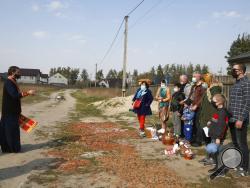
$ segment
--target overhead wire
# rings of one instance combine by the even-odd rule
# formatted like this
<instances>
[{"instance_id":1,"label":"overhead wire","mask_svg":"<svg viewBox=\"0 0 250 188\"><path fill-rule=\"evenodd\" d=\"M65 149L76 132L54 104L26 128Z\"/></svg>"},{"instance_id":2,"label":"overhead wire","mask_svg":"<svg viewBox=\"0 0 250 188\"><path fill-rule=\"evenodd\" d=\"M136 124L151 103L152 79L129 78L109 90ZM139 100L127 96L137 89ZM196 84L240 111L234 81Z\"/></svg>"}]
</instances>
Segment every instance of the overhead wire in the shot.
<instances>
[{"instance_id":1,"label":"overhead wire","mask_svg":"<svg viewBox=\"0 0 250 188\"><path fill-rule=\"evenodd\" d=\"M130 30L140 23L141 19L142 21L143 19L144 18L154 9L164 0L160 0L156 3L150 8L140 17L130 26L129 27ZM168 7L173 4L174 1L176 1L176 0L172 0L171 2L170 0L166 7Z\"/></svg>"},{"instance_id":2,"label":"overhead wire","mask_svg":"<svg viewBox=\"0 0 250 188\"><path fill-rule=\"evenodd\" d=\"M115 40L116 41L121 29L124 22L124 17L116 33L114 38L111 43L105 54L98 65L102 64L108 55L111 51L114 44L115 44ZM138 4L130 11L129 12L127 15L128 16L132 14L145 0L143 0Z\"/></svg>"}]
</instances>

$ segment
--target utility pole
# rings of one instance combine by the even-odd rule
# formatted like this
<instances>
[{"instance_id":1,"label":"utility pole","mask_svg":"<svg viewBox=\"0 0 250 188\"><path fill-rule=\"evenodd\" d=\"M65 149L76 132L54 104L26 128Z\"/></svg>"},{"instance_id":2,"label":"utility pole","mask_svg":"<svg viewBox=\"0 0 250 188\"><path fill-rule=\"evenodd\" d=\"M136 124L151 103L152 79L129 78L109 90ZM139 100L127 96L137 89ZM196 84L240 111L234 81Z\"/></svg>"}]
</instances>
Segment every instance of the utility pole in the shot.
<instances>
[{"instance_id":1,"label":"utility pole","mask_svg":"<svg viewBox=\"0 0 250 188\"><path fill-rule=\"evenodd\" d=\"M122 96L125 97L126 91L126 72L127 56L127 42L128 26L128 17L130 16L125 16L125 24L124 39L124 50L123 65L123 75L122 90Z\"/></svg>"},{"instance_id":2,"label":"utility pole","mask_svg":"<svg viewBox=\"0 0 250 188\"><path fill-rule=\"evenodd\" d=\"M95 69L95 88L97 84L97 64L95 64L96 68Z\"/></svg>"}]
</instances>

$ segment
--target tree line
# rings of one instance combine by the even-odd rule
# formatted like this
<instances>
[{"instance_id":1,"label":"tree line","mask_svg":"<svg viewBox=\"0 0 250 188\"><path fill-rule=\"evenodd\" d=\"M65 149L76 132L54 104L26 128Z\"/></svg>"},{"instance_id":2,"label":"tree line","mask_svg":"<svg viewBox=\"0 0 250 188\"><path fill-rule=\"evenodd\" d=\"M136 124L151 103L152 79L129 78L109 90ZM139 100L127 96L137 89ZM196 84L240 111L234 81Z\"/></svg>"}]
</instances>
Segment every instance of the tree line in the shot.
<instances>
[{"instance_id":1,"label":"tree line","mask_svg":"<svg viewBox=\"0 0 250 188\"><path fill-rule=\"evenodd\" d=\"M202 65L198 64L194 66L194 65L190 63L189 65L169 64L164 65L166 66L158 65L157 68L153 67L147 72L141 73L138 72L138 70L134 70L132 74L129 71L127 74L127 78L130 83L136 83L139 79L143 78L147 78L152 80L155 84L158 84L162 79L166 79L170 82L172 83L178 81L179 77L181 74L185 74L189 76L191 78L194 71L200 72L204 74L210 71L207 65ZM63 67L59 67L55 68L51 68L50 71L50 76L55 75L53 74L59 73L61 74L68 79L70 85L81 85L88 86L88 85L91 81L89 74L86 69L82 69L82 71L81 72L79 68ZM102 69L97 71L96 76L96 81L107 80L111 81L110 80L114 81L121 82L123 74L122 70L118 71L114 69L110 69L106 75L105 77Z\"/></svg>"},{"instance_id":2,"label":"tree line","mask_svg":"<svg viewBox=\"0 0 250 188\"><path fill-rule=\"evenodd\" d=\"M179 76L182 74L186 74L191 79L193 72L199 72L204 74L209 72L209 67L206 65L199 65L201 64L193 65L191 62L187 65L178 64L174 64L158 65L157 67L153 67L148 71L141 73L138 72L138 70L134 70L132 73L128 72L127 75L128 80L132 83L136 83L139 79L143 78L147 78L152 80L157 85L162 79L166 79L169 83L173 83L178 82ZM50 72L50 76L56 73L60 73L68 79L70 85L76 85L78 84L86 86L92 82L86 69L79 70L79 68L63 67L59 67L57 68L51 68ZM227 60L238 55L246 52L250 52L250 34L244 33L241 35L239 34L236 40L233 41L227 54L225 57ZM116 81L121 83L123 72L124 71L120 70L110 69L105 76L102 69L97 71L95 76L95 80L99 81L104 80L111 80ZM230 64L227 70L230 75Z\"/></svg>"}]
</instances>

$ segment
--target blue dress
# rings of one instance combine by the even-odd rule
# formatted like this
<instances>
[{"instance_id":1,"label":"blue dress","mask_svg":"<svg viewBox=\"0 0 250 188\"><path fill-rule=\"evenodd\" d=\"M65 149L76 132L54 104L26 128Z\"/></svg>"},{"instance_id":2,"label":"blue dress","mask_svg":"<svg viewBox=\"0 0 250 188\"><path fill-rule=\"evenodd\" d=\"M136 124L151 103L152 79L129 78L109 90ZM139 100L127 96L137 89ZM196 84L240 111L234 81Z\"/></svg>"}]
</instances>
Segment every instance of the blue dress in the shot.
<instances>
[{"instance_id":1,"label":"blue dress","mask_svg":"<svg viewBox=\"0 0 250 188\"><path fill-rule=\"evenodd\" d=\"M140 108L136 109L133 109L133 112L139 115L152 115L152 112L150 106L153 100L153 98L151 90L147 89L144 91L143 91L139 88L136 92L133 98L133 101L137 100L135 99L140 99L142 100Z\"/></svg>"}]
</instances>

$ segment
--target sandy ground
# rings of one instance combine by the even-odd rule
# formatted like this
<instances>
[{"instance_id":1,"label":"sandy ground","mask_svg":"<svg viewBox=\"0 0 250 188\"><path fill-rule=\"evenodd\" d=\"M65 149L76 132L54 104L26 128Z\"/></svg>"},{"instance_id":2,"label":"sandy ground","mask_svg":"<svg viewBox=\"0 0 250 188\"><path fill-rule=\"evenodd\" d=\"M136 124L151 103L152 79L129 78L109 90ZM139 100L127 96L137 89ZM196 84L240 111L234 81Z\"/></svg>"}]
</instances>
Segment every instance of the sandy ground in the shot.
<instances>
[{"instance_id":1,"label":"sandy ground","mask_svg":"<svg viewBox=\"0 0 250 188\"><path fill-rule=\"evenodd\" d=\"M93 103L98 108L102 110L105 109L103 112L104 115L109 116L113 116L114 114L118 115L119 114L128 112L129 109L132 108L132 101L133 95L126 97L117 97L107 100L100 101ZM151 108L153 112L157 112L158 110L158 102L154 101L153 101L151 105Z\"/></svg>"},{"instance_id":2,"label":"sandy ground","mask_svg":"<svg viewBox=\"0 0 250 188\"><path fill-rule=\"evenodd\" d=\"M7 188L5 187L12 188L24 187L26 181L28 176L32 173L36 171L42 171L47 169L54 162L53 158L48 158L43 155L42 152L46 151L50 142L49 136L52 135L58 122L64 122L68 120L68 113L73 109L75 104L75 99L69 94L73 91L68 90L64 92L65 99L67 100L59 102L55 101L56 92L51 95L49 100L40 103L29 105L23 105L23 114L32 117L39 122L38 126L30 133L26 133L21 131L22 152L18 154L0 154L0 187ZM36 131L48 132L48 138L40 140L35 133Z\"/></svg>"}]
</instances>

